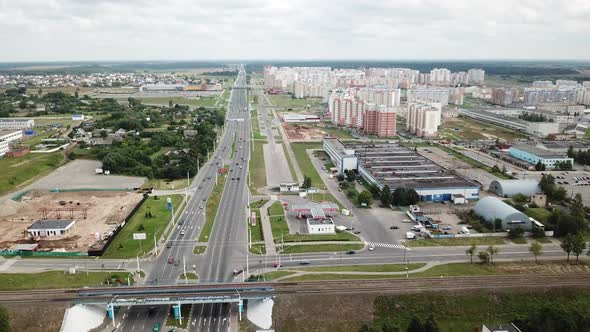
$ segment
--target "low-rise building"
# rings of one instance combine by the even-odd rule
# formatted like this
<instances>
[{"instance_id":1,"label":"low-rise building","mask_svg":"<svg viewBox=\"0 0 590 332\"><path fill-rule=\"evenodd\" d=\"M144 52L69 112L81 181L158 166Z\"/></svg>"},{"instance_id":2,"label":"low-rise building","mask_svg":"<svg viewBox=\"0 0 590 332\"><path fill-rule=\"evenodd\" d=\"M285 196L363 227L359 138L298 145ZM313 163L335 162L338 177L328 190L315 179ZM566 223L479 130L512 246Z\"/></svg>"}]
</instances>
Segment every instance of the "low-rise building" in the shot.
<instances>
[{"instance_id":1,"label":"low-rise building","mask_svg":"<svg viewBox=\"0 0 590 332\"><path fill-rule=\"evenodd\" d=\"M294 183L280 183L279 188L281 193L286 193L299 192L300 188L298 183L292 182Z\"/></svg>"},{"instance_id":2,"label":"low-rise building","mask_svg":"<svg viewBox=\"0 0 590 332\"><path fill-rule=\"evenodd\" d=\"M0 157L4 156L9 150L9 145L7 141L0 141Z\"/></svg>"},{"instance_id":3,"label":"low-rise building","mask_svg":"<svg viewBox=\"0 0 590 332\"><path fill-rule=\"evenodd\" d=\"M9 143L15 141L19 140L23 138L23 131L21 130L0 130L0 141L5 141Z\"/></svg>"},{"instance_id":4,"label":"low-rise building","mask_svg":"<svg viewBox=\"0 0 590 332\"><path fill-rule=\"evenodd\" d=\"M557 163L569 162L573 165L574 161L573 158L569 158L566 154L552 151L534 146L522 145L519 145L510 147L509 152L510 156L524 161L529 163L532 165L536 165L539 161L547 168L554 168Z\"/></svg>"},{"instance_id":5,"label":"low-rise building","mask_svg":"<svg viewBox=\"0 0 590 332\"><path fill-rule=\"evenodd\" d=\"M338 170L338 174L343 174L347 170L356 170L358 161L354 153L354 149L348 149L343 145L341 141L335 138L327 138L323 140L323 146L324 150L329 156L332 161Z\"/></svg>"},{"instance_id":6,"label":"low-rise building","mask_svg":"<svg viewBox=\"0 0 590 332\"><path fill-rule=\"evenodd\" d=\"M39 220L27 228L27 232L33 237L37 237L58 236L66 234L75 224L75 220Z\"/></svg>"},{"instance_id":7,"label":"low-rise building","mask_svg":"<svg viewBox=\"0 0 590 332\"><path fill-rule=\"evenodd\" d=\"M83 121L85 119L85 115L83 114L73 114L72 117L72 121Z\"/></svg>"},{"instance_id":8,"label":"low-rise building","mask_svg":"<svg viewBox=\"0 0 590 332\"><path fill-rule=\"evenodd\" d=\"M34 127L34 120L32 119L20 119L4 118L0 118L0 130L3 129L30 129Z\"/></svg>"},{"instance_id":9,"label":"low-rise building","mask_svg":"<svg viewBox=\"0 0 590 332\"><path fill-rule=\"evenodd\" d=\"M307 229L309 234L335 234L335 226L334 222L332 218L324 218L316 219L308 218L306 224L307 222Z\"/></svg>"},{"instance_id":10,"label":"low-rise building","mask_svg":"<svg viewBox=\"0 0 590 332\"><path fill-rule=\"evenodd\" d=\"M537 180L531 179L518 179L516 180L495 180L490 183L489 191L493 192L497 195L501 197L512 197L517 194L522 194L526 196L530 196L537 193L541 192L541 189Z\"/></svg>"},{"instance_id":11,"label":"low-rise building","mask_svg":"<svg viewBox=\"0 0 590 332\"><path fill-rule=\"evenodd\" d=\"M320 122L320 117L316 115L305 114L291 113L283 113L282 118L283 122L288 123L309 123Z\"/></svg>"},{"instance_id":12,"label":"low-rise building","mask_svg":"<svg viewBox=\"0 0 590 332\"><path fill-rule=\"evenodd\" d=\"M524 230L532 230L532 223L529 217L524 213L519 211L495 197L489 196L484 198L483 198L474 206L473 210L475 214L483 218L488 222L494 224L497 219L501 220L502 225L502 229L510 230L511 229L520 228Z\"/></svg>"}]
</instances>

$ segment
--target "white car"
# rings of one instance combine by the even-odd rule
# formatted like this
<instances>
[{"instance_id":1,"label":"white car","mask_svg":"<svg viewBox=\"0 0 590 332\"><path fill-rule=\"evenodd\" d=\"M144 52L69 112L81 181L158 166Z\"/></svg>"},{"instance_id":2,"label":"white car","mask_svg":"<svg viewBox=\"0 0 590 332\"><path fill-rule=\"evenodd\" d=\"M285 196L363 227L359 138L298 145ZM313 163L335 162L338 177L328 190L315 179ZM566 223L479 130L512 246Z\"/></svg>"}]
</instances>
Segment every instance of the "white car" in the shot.
<instances>
[{"instance_id":1,"label":"white car","mask_svg":"<svg viewBox=\"0 0 590 332\"><path fill-rule=\"evenodd\" d=\"M374 251L375 250L375 246L374 245L370 245L368 249L370 251Z\"/></svg>"}]
</instances>

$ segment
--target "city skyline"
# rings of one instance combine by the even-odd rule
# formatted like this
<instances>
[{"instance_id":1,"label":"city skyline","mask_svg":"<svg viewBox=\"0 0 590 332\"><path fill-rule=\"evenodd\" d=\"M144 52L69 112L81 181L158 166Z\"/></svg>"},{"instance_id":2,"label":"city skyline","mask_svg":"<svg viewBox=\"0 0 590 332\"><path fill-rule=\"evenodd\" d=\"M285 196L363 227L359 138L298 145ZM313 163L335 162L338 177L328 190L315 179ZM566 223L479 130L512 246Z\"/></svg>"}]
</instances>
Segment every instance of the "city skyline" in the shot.
<instances>
[{"instance_id":1,"label":"city skyline","mask_svg":"<svg viewBox=\"0 0 590 332\"><path fill-rule=\"evenodd\" d=\"M557 2L545 1L510 3L511 11L501 4L482 1L432 1L356 3L352 1L335 1L315 2L304 0L289 2L256 0L244 1L203 2L197 7L187 1L178 0L170 4L140 1L132 2L55 0L41 3L26 1L17 3L7 2L0 4L0 26L5 33L2 39L5 44L19 47L6 47L0 58L0 62L45 61L126 61L130 60L269 59L486 59L526 59L530 60L553 59L590 59L590 46L575 41L585 39L590 23L585 19L590 13L590 5L582 1ZM549 16L554 24L544 24Z\"/></svg>"}]
</instances>

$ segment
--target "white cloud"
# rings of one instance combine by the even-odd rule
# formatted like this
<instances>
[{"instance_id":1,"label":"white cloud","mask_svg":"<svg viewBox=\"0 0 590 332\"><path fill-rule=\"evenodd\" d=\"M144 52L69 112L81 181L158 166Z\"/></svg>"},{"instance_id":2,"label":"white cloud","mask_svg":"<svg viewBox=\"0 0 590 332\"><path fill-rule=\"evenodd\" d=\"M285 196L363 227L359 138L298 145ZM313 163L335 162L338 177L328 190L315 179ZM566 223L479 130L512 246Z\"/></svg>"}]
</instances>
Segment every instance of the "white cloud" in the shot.
<instances>
[{"instance_id":1,"label":"white cloud","mask_svg":"<svg viewBox=\"0 0 590 332\"><path fill-rule=\"evenodd\" d=\"M393 59L456 58L547 58L590 59L590 0L580 0L362 0L175 0L171 1L149 0L0 0L0 61L144 59L308 59L320 58L339 59L364 58Z\"/></svg>"}]
</instances>

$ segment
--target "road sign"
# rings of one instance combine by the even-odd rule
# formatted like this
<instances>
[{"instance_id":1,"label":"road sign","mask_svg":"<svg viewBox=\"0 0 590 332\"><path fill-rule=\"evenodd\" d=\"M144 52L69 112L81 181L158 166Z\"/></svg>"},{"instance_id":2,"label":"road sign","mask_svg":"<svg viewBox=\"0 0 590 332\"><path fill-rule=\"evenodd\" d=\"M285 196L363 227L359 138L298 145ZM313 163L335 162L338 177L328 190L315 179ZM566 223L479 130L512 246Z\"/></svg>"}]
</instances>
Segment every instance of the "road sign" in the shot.
<instances>
[{"instance_id":1,"label":"road sign","mask_svg":"<svg viewBox=\"0 0 590 332\"><path fill-rule=\"evenodd\" d=\"M146 238L146 233L133 233L133 239L136 240L145 240Z\"/></svg>"},{"instance_id":2,"label":"road sign","mask_svg":"<svg viewBox=\"0 0 590 332\"><path fill-rule=\"evenodd\" d=\"M168 211L172 211L172 202L171 198L167 198L167 209Z\"/></svg>"}]
</instances>

